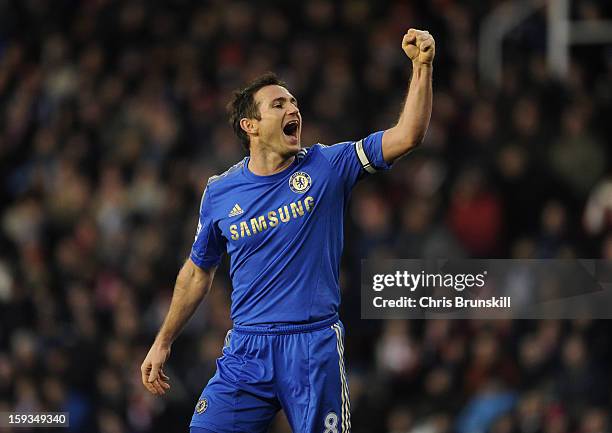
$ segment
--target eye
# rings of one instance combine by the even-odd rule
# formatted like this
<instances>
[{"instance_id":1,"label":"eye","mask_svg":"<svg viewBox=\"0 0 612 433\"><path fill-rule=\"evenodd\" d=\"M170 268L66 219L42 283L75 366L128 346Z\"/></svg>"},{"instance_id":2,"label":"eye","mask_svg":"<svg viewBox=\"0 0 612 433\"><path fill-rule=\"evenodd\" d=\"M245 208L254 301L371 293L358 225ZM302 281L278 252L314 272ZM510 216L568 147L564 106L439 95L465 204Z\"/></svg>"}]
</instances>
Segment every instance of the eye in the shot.
<instances>
[{"instance_id":1,"label":"eye","mask_svg":"<svg viewBox=\"0 0 612 433\"><path fill-rule=\"evenodd\" d=\"M282 103L278 102L280 103L275 103L273 106L273 108L282 108Z\"/></svg>"}]
</instances>

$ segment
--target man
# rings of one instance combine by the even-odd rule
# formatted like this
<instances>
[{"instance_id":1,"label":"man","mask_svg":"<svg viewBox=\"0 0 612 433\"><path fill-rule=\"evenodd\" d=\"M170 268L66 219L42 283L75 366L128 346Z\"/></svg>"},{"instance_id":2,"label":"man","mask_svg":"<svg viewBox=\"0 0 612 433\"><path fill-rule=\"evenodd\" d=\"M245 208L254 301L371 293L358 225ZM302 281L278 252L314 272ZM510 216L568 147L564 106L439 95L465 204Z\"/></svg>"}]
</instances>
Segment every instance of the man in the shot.
<instances>
[{"instance_id":1,"label":"man","mask_svg":"<svg viewBox=\"0 0 612 433\"><path fill-rule=\"evenodd\" d=\"M402 112L396 125L358 141L301 149L300 142L302 120L296 100L282 83L272 74L264 75L236 93L230 105L230 120L236 133L248 148L250 156L220 175L209 180L202 198L198 228L190 257L179 272L168 314L141 368L143 385L153 394L162 395L171 385L163 370L172 343L207 293L224 250L231 256L230 274L233 285L231 315L235 327L228 333L222 357L217 360L217 372L204 389L195 409L191 424L191 433L265 432L276 413L283 408L295 433L317 432L332 433L350 431L348 389L343 357L343 324L338 320L339 292L338 278L343 240L343 216L352 187L361 176L388 168L396 159L406 154L422 141L430 119L432 99L432 63L435 51L434 40L428 32L411 29L403 36L402 47L413 63L412 78Z\"/></svg>"}]
</instances>

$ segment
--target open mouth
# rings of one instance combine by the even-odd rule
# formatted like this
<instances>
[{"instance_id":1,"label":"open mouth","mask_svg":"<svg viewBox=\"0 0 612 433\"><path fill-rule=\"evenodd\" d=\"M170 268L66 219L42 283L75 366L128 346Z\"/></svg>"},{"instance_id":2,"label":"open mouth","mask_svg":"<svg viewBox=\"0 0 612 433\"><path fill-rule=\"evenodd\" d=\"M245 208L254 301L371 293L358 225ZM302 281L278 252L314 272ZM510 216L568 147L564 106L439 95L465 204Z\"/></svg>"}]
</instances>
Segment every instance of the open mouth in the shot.
<instances>
[{"instance_id":1,"label":"open mouth","mask_svg":"<svg viewBox=\"0 0 612 433\"><path fill-rule=\"evenodd\" d=\"M299 121L297 120L290 120L283 128L283 133L288 136L290 136L297 137L297 133L299 126Z\"/></svg>"}]
</instances>

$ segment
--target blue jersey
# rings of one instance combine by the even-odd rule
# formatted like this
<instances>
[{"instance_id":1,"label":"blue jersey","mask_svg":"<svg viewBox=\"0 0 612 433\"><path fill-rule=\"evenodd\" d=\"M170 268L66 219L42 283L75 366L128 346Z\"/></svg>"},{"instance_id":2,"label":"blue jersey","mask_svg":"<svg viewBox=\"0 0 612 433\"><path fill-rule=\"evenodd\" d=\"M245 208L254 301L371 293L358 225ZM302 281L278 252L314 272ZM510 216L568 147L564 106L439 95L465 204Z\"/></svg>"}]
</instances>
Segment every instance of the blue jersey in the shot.
<instances>
[{"instance_id":1,"label":"blue jersey","mask_svg":"<svg viewBox=\"0 0 612 433\"><path fill-rule=\"evenodd\" d=\"M329 318L337 313L340 301L339 272L343 243L343 220L351 190L362 174L389 168L382 155L382 132L378 132L356 142L345 142L329 146L318 144L300 151L291 166L280 172L269 176L257 176L248 169L248 157L219 176L212 177L208 182L201 201L199 224L190 257L195 264L205 269L218 265L224 252L228 253L231 261L230 274L233 286L231 308L231 318L236 325L255 325L309 323Z\"/></svg>"}]
</instances>

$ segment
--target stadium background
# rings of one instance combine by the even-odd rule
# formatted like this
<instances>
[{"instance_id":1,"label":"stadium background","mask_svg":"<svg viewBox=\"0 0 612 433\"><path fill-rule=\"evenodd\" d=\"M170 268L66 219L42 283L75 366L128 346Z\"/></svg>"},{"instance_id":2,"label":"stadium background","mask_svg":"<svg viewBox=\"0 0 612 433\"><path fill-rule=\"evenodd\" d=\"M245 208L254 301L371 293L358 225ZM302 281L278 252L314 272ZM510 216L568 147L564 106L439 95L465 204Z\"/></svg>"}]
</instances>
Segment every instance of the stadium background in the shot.
<instances>
[{"instance_id":1,"label":"stadium background","mask_svg":"<svg viewBox=\"0 0 612 433\"><path fill-rule=\"evenodd\" d=\"M359 259L371 257L504 257L527 258L582 257L612 259L611 216L612 46L590 45L572 48L569 76L560 82L545 65L545 11L538 11L513 31L504 44L503 78L498 89L484 84L477 74L477 39L480 20L500 2L436 0L429 2L308 1L304 2L171 2L26 0L0 3L0 411L69 410L73 431L90 433L185 432L198 395L212 373L227 329L230 285L225 270L218 271L212 293L175 344L167 369L175 388L164 398L151 397L140 384L139 367L168 307L175 276L193 241L199 200L207 178L224 170L244 155L227 122L224 108L232 89L265 70L277 71L300 101L306 145L355 139L393 124L405 94L410 68L399 42L408 27L428 29L436 38L433 118L423 146L389 172L361 183L354 194L347 221L345 255L342 268L343 319L347 327L346 351L352 398L353 432L424 433L448 432L471 433L597 433L610 432L612 352L609 321L361 321L359 306ZM573 18L610 18L611 5L604 1L577 1L572 6ZM290 431L280 416L272 432Z\"/></svg>"}]
</instances>

